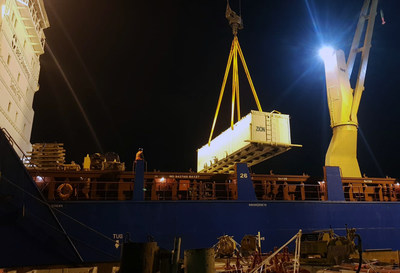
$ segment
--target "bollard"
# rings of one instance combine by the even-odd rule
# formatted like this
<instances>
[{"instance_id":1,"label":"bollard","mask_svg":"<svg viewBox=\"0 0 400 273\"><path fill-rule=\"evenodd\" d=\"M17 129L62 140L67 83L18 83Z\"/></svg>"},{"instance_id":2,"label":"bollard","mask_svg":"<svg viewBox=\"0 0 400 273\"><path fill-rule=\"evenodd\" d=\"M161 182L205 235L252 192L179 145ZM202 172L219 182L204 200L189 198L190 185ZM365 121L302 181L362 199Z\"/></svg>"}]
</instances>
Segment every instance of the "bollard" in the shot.
<instances>
[{"instance_id":1,"label":"bollard","mask_svg":"<svg viewBox=\"0 0 400 273\"><path fill-rule=\"evenodd\" d=\"M131 272L140 273L153 273L155 266L155 255L158 250L157 242L139 243L128 242L123 244L122 249L120 271L120 273L133 273Z\"/></svg>"},{"instance_id":2,"label":"bollard","mask_svg":"<svg viewBox=\"0 0 400 273\"><path fill-rule=\"evenodd\" d=\"M203 249L193 249L184 251L184 263L185 273L215 273L215 265L214 248L205 248Z\"/></svg>"}]
</instances>

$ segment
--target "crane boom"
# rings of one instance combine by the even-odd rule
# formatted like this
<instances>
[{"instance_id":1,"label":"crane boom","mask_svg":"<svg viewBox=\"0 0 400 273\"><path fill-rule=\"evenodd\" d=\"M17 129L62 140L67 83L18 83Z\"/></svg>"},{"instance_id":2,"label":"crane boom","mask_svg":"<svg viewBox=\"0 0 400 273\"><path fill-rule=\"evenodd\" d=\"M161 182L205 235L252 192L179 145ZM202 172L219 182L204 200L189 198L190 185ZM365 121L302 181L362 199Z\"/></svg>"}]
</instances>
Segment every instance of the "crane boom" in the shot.
<instances>
[{"instance_id":1,"label":"crane boom","mask_svg":"<svg viewBox=\"0 0 400 273\"><path fill-rule=\"evenodd\" d=\"M368 23L362 48L360 48L361 54L361 61L359 70L355 89L354 93L354 97L351 112L351 117L350 117L353 122L358 123L357 114L361 98L362 93L364 89L364 85L369 56L374 25L377 12L377 8L378 0L372 0L370 11L368 17ZM369 3L369 0L364 1Z\"/></svg>"},{"instance_id":2,"label":"crane boom","mask_svg":"<svg viewBox=\"0 0 400 273\"><path fill-rule=\"evenodd\" d=\"M370 6L370 1L366 0L363 5L361 11L357 25L356 31L353 40L351 48L349 54L347 62L347 67L348 77L351 78L355 60L359 49L359 46L365 23L367 19L369 6Z\"/></svg>"}]
</instances>

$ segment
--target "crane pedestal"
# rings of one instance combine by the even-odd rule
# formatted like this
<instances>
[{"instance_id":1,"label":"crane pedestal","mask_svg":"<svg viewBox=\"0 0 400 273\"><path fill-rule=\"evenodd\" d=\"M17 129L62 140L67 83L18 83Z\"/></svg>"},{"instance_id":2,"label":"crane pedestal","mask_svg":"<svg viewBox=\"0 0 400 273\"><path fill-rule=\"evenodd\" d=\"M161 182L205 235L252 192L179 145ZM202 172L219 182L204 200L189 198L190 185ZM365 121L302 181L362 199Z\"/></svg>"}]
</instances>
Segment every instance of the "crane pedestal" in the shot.
<instances>
[{"instance_id":1,"label":"crane pedestal","mask_svg":"<svg viewBox=\"0 0 400 273\"><path fill-rule=\"evenodd\" d=\"M326 155L325 164L327 166L340 166L343 177L361 177L361 175L357 158L357 133L358 129L355 124L345 124L333 127L333 135Z\"/></svg>"}]
</instances>

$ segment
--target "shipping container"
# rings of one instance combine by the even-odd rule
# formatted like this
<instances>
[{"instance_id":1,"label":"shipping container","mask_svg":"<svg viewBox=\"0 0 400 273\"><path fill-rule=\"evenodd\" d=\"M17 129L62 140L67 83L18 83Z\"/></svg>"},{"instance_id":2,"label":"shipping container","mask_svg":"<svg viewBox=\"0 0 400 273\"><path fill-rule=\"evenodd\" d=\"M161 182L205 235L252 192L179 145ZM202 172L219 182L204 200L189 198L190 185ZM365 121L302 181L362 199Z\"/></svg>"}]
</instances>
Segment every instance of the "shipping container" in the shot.
<instances>
[{"instance_id":1,"label":"shipping container","mask_svg":"<svg viewBox=\"0 0 400 273\"><path fill-rule=\"evenodd\" d=\"M209 143L198 149L198 157L197 172L213 172L220 173L233 172L234 164L240 162L246 162L251 166L291 149L302 145L297 145L291 144L289 115L283 114L276 111L270 112L251 111L250 113L234 124L233 129L229 128L215 138Z\"/></svg>"}]
</instances>

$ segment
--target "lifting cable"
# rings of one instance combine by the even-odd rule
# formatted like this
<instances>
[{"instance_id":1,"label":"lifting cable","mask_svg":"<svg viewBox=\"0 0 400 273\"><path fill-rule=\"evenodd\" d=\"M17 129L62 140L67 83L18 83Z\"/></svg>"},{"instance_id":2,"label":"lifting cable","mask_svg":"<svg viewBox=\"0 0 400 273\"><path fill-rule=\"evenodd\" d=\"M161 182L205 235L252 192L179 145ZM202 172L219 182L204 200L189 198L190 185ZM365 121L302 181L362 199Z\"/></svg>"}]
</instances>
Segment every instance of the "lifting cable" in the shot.
<instances>
[{"instance_id":1,"label":"lifting cable","mask_svg":"<svg viewBox=\"0 0 400 273\"><path fill-rule=\"evenodd\" d=\"M242 19L230 8L229 4L229 0L227 0L226 18L227 18L231 27L232 27L234 38L232 42L223 80L217 105L209 138L208 145L210 145L215 127L225 89L226 83L230 69L232 64L232 90L231 113L231 129L234 130L235 101L236 101L237 115L237 119L239 122L241 118L240 107L239 85L238 66L238 54L239 56L243 67L259 112L262 112L262 108L260 103L253 83L241 48L237 36L237 30L243 28ZM241 14L241 0L239 3L240 16Z\"/></svg>"},{"instance_id":2,"label":"lifting cable","mask_svg":"<svg viewBox=\"0 0 400 273\"><path fill-rule=\"evenodd\" d=\"M231 64L233 63L232 88L232 94L231 125L231 129L233 129L234 122L235 104L235 97L236 99L237 110L238 118L238 122L241 118L240 113L239 89L238 66L237 55L239 55L241 61L254 98L259 112L263 111L258 97L252 80L249 71L242 51L238 39L236 35L235 35L232 43L224 76L223 81L221 88L216 110L213 122L208 144L210 144L212 138L220 108L226 84L227 79L230 69Z\"/></svg>"}]
</instances>

